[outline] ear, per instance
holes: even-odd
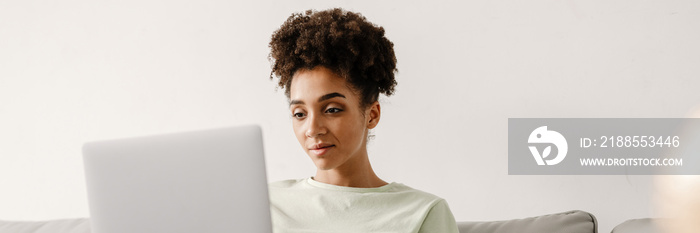
[[[366,116],[368,116],[367,121],[367,127],[368,129],[372,129],[376,127],[379,121],[381,114],[381,110],[380,105],[378,101],[376,101],[367,109]]]

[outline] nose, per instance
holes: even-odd
[[[327,130],[324,123],[322,119],[316,116],[310,115],[307,118],[307,125],[306,136],[311,138],[312,137],[317,137],[326,133],[328,131]]]

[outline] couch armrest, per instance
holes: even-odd
[[[508,233],[512,232],[527,233],[541,233],[545,232],[550,233],[597,233],[597,221],[594,215],[584,211],[576,210],[565,212],[528,218],[499,221],[471,222],[458,222],[458,226],[460,233]]]

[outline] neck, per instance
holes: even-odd
[[[366,153],[362,156],[359,156],[358,160],[352,162],[348,161],[343,166],[328,170],[317,169],[316,175],[312,178],[320,182],[334,185],[350,187],[369,188],[379,187],[387,184],[388,183],[382,180],[374,173]]]

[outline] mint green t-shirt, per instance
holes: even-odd
[[[436,196],[407,186],[399,183],[392,183],[376,188],[358,188],[339,186],[319,182],[309,178],[294,180],[287,180],[270,183],[269,189],[273,229],[274,233],[294,233],[341,232],[388,232],[415,233],[420,232],[443,233],[458,233],[455,220],[445,200]]]

